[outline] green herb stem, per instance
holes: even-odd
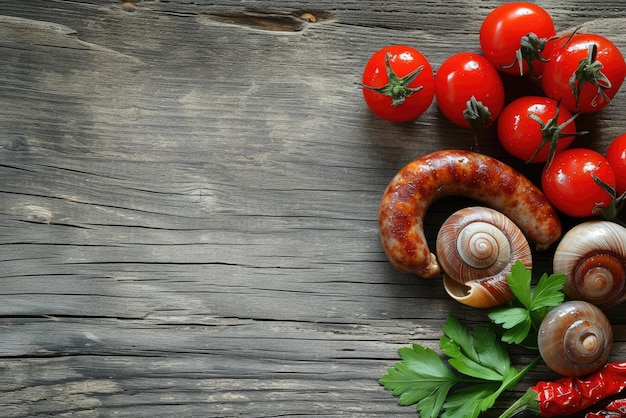
[[[521,397],[499,416],[499,418],[510,418],[524,411],[531,411],[535,415],[539,415],[539,405],[537,392],[529,388],[522,397]]]
[[[510,389],[518,383],[542,358],[540,355],[535,357],[531,363],[530,363],[515,376],[511,380],[509,384],[505,389],[506,390]]]

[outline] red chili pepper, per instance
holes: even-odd
[[[626,399],[617,399],[608,404],[603,410],[596,412],[591,412],[586,414],[584,418],[615,418],[622,417],[626,416]]]
[[[610,363],[583,379],[576,377],[564,377],[552,382],[540,382],[533,386],[507,410],[499,418],[509,418],[523,411],[530,411],[536,415],[544,417],[567,416],[584,410],[601,400],[621,392],[626,386],[626,362]]]

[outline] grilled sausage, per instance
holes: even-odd
[[[541,191],[526,177],[511,167],[494,158],[470,151],[444,150],[429,154],[415,160],[401,169],[391,181],[383,195],[379,211],[379,225],[381,241],[385,252],[391,263],[400,271],[416,273],[425,278],[436,277],[441,271],[435,255],[430,252],[424,233],[424,217],[429,206],[440,197],[455,195],[471,198],[481,202],[501,212],[513,220],[525,234],[528,240],[536,245],[537,250],[544,250],[560,238],[562,231],[561,222],[555,210]]]

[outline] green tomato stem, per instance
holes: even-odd
[[[579,101],[580,93],[584,84],[588,82],[597,87],[597,91],[595,99],[601,95],[607,102],[611,102],[610,98],[603,91],[612,87],[611,83],[607,76],[602,72],[603,64],[596,60],[597,55],[598,45],[593,42],[589,47],[588,52],[588,56],[580,60],[577,70],[572,75],[569,82],[575,101],[577,108],[579,108]]]
[[[500,67],[503,69],[513,68],[517,64],[519,67],[519,75],[523,77],[523,62],[526,61],[529,69],[529,73],[534,77],[534,64],[535,60],[542,62],[550,61],[542,57],[540,54],[544,49],[547,42],[547,38],[539,38],[536,34],[531,32],[520,39],[520,47],[516,52],[515,59],[511,64]]]
[[[563,133],[562,130],[574,121],[578,117],[579,113],[574,114],[571,118],[559,125],[558,120],[560,113],[560,99],[557,103],[555,116],[550,119],[546,122],[543,122],[536,114],[529,114],[528,117],[539,123],[542,136],[542,141],[531,157],[527,162],[531,162],[543,148],[546,144],[550,143],[548,157],[546,163],[546,168],[549,168],[556,152],[556,147],[559,140],[560,139],[567,136],[578,136],[587,134],[587,131],[583,131],[571,133]]]
[[[400,77],[392,70],[389,59],[392,54],[388,52],[385,57],[385,63],[388,80],[388,82],[385,86],[377,88],[361,84],[361,88],[365,88],[390,97],[392,100],[392,106],[396,107],[404,103],[406,98],[415,93],[421,90],[423,86],[412,88],[408,86],[416,79],[425,66],[420,66],[408,74],[403,77]]]

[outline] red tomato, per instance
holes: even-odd
[[[470,52],[461,52],[450,57],[443,63],[437,72],[435,79],[435,92],[436,102],[439,108],[448,119],[457,125],[465,128],[489,126],[498,117],[504,105],[505,94],[503,84],[497,69],[482,55]],[[468,113],[468,102],[472,97],[488,109],[489,116],[484,120],[476,119],[476,123],[470,123],[471,117]]]
[[[557,113],[557,101],[546,97],[526,96],[517,99],[507,105],[502,112],[498,120],[498,137],[505,150],[515,157],[529,162],[542,163],[547,161],[554,153],[559,152],[568,147],[575,138],[576,128],[572,114],[562,105],[558,106],[558,117]],[[566,136],[562,134],[573,134]]]
[[[537,75],[536,71],[530,71],[537,61],[541,60],[540,53],[543,49],[546,41],[555,35],[554,23],[550,15],[540,6],[526,2],[510,2],[497,7],[488,14],[481,25],[479,36],[481,49],[485,55],[499,70],[511,74],[522,75],[530,73]]]
[[[431,65],[422,53],[411,47],[404,45],[391,45],[383,48],[374,53],[366,65],[362,78],[362,89],[365,101],[372,112],[381,118],[394,122],[405,122],[416,118],[424,112],[432,103],[434,95],[434,77]]]
[[[596,182],[591,174],[595,174],[602,182],[615,187],[615,176],[608,162],[602,155],[595,151],[581,148],[571,148],[556,154],[551,165],[543,171],[541,181],[543,192],[555,208],[568,215],[575,217],[587,217],[597,215],[595,207],[605,208],[613,201],[613,197]]]
[[[615,139],[609,146],[606,153],[606,159],[613,170],[616,177],[616,186],[617,194],[620,195],[626,192],[626,134],[622,134]]]
[[[617,47],[608,39],[600,35],[576,33],[572,37],[566,36],[559,38],[560,47],[554,49],[554,54],[544,67],[543,72],[542,85],[546,95],[555,99],[561,99],[563,104],[572,112],[590,113],[600,110],[608,105],[621,86],[626,76],[626,64],[622,55]]]

